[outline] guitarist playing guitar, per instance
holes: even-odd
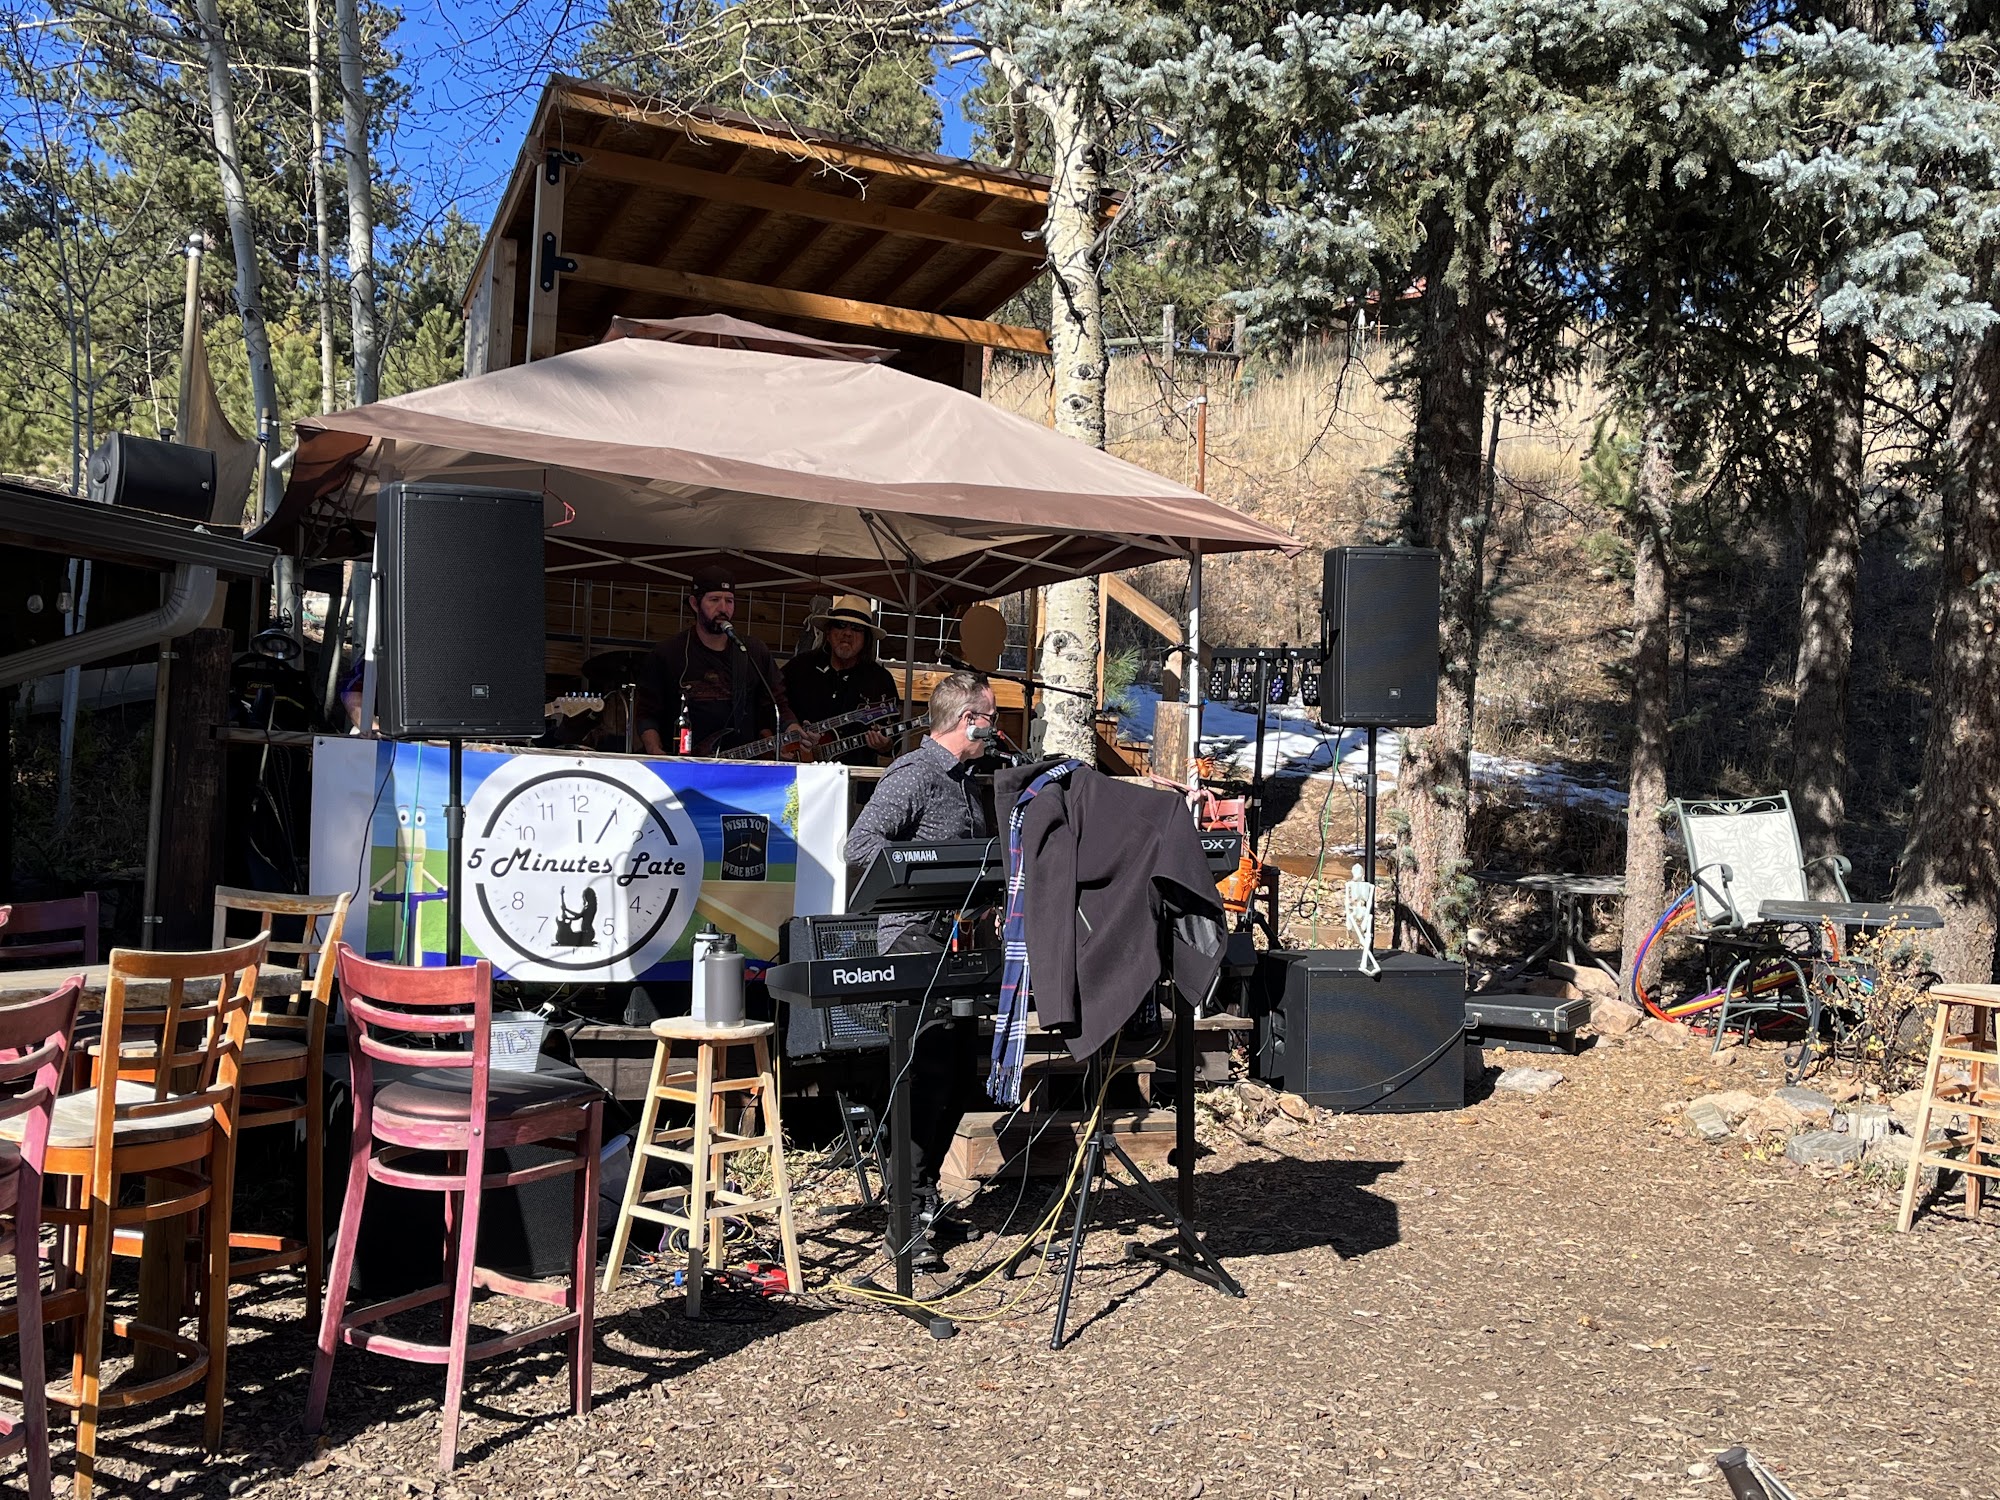
[[[875,658],[881,633],[871,601],[857,595],[840,595],[825,613],[811,616],[807,622],[820,628],[824,643],[791,659],[784,667],[783,684],[788,701],[802,720],[817,721],[875,704],[893,702],[902,696],[895,679]],[[871,728],[864,744],[840,755],[837,759],[850,765],[879,766],[892,744],[887,734]]]
[[[735,590],[728,577],[712,573],[695,576],[689,589],[696,619],[688,629],[654,647],[640,670],[636,696],[636,720],[642,749],[653,755],[682,753],[676,740],[684,709],[693,740],[692,753],[702,755],[746,744],[779,728],[791,736],[799,727],[769,649],[761,641],[734,633]]]

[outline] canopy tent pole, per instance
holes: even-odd
[[[1190,543],[1187,644],[1184,660],[1184,696],[1187,720],[1186,751],[1191,772],[1199,750],[1202,709],[1205,688],[1201,652],[1202,544],[1197,538]]]
[[[916,606],[918,582],[916,561],[912,555],[907,578],[905,605],[906,611],[906,636],[904,658],[904,718],[915,717],[914,674],[914,661],[916,649]]]

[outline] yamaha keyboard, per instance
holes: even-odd
[[[849,913],[955,910],[1003,903],[1006,878],[1004,850],[998,838],[896,844],[885,845],[863,871],[847,907]],[[1199,834],[1203,855],[1211,871],[1219,877],[1236,872],[1245,846],[1239,832],[1202,830]]]
[[[1000,903],[1005,898],[1005,849],[998,837],[925,843],[897,843],[884,846],[865,869],[848,904],[848,913],[956,910]]]

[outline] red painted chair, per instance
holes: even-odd
[[[73,977],[53,994],[22,1004],[0,1007],[0,1096],[0,1120],[24,1119],[20,1143],[0,1143],[0,1217],[8,1221],[0,1237],[0,1252],[14,1257],[17,1293],[14,1309],[0,1318],[0,1331],[19,1333],[23,1420],[0,1419],[0,1456],[25,1450],[28,1491],[33,1500],[50,1500],[51,1470],[47,1433],[40,1260],[42,1178],[55,1099],[63,1074],[70,1033],[82,991],[82,979]]]
[[[17,902],[0,910],[0,964],[10,967],[49,966],[72,958],[85,967],[100,963],[100,906],[97,892],[88,892],[76,897],[38,902]],[[32,942],[23,939],[61,933],[74,933],[71,937]]]
[[[591,1401],[597,1184],[603,1094],[589,1083],[545,1073],[492,1071],[490,1064],[491,967],[485,960],[455,969],[414,968],[368,961],[342,943],[337,960],[353,1079],[353,1124],[349,1174],[305,1415],[309,1434],[322,1428],[336,1349],[341,1342],[417,1363],[446,1364],[447,1378],[439,1468],[454,1468],[466,1365],[542,1338],[569,1335],[572,1409],[585,1414]],[[446,1195],[446,1283],[347,1312],[345,1305],[370,1181]],[[518,1279],[475,1265],[482,1198],[487,1189],[516,1186],[573,1172],[576,1253],[570,1285]],[[523,1329],[473,1343],[471,1321],[474,1291],[481,1288],[561,1308],[559,1315]],[[450,1298],[450,1343],[425,1342],[371,1330],[371,1323]],[[575,1145],[570,1157],[518,1170],[483,1171],[485,1151],[566,1137]],[[444,1171],[426,1171],[403,1160],[417,1152],[447,1154]],[[388,1077],[376,1078],[377,1063],[390,1065]]]

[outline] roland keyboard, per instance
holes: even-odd
[[[993,948],[797,960],[774,965],[765,972],[765,984],[773,996],[792,1004],[826,1007],[865,1002],[895,1002],[914,1003],[928,997],[935,999],[998,995],[1004,950]]]

